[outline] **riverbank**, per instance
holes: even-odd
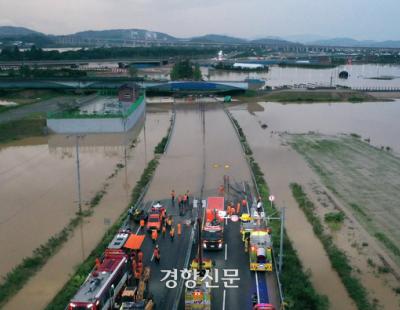
[[[250,91],[243,95],[236,96],[240,102],[269,102],[292,103],[310,103],[333,102],[369,102],[386,100],[390,102],[390,98],[376,98],[370,93],[342,89],[328,90],[289,89],[291,90],[274,90],[267,92],[259,93]]]

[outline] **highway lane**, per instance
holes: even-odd
[[[142,207],[147,208],[151,205],[151,201],[167,197],[172,186],[178,194],[188,189],[197,197],[205,198],[218,195],[218,188],[223,182],[224,175],[230,175],[231,182],[242,181],[248,182],[252,179],[238,140],[227,117],[219,106],[207,104],[196,104],[188,106],[177,106],[176,122],[168,152],[162,157],[153,182],[145,199],[147,203]],[[254,273],[250,272],[248,256],[245,252],[239,231],[241,224],[229,222],[225,230],[226,249],[214,252],[205,251],[204,256],[215,260],[215,267],[219,269],[219,287],[212,290],[212,309],[251,309],[251,296],[255,291],[256,283]],[[147,236],[142,247],[145,253],[145,264],[150,264],[152,271],[150,283],[150,290],[161,309],[172,309],[177,295],[177,288],[171,289],[166,288],[165,282],[159,282],[164,275],[161,270],[177,268],[179,270],[183,268],[187,249],[191,250],[191,260],[196,254],[196,247],[189,244],[190,234],[192,226],[187,227],[185,221],[192,217],[190,211],[183,217],[178,217],[177,208],[173,208],[168,200],[164,202],[168,207],[168,213],[174,214],[174,219],[183,223],[184,230],[181,237],[176,237],[172,243],[167,236],[165,240],[159,237],[158,242],[161,252],[161,260],[160,265],[156,265],[154,261],[150,261],[153,250],[152,241]],[[235,281],[233,285],[238,285],[238,288],[225,288],[222,280],[224,269],[238,269],[240,281]],[[237,201],[243,198],[232,190],[227,198]],[[184,287],[179,300],[179,309],[184,309]]]

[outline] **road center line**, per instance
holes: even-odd
[[[225,261],[227,261],[227,247],[228,247],[227,243],[225,243]]]
[[[257,303],[260,303],[260,297],[259,288],[258,277],[258,273],[256,270],[255,274],[256,282],[257,298]]]
[[[222,309],[223,310],[225,310],[225,305],[226,295],[226,291],[224,288],[223,294]]]

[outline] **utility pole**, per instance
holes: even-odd
[[[285,207],[284,207],[282,208],[281,209],[281,215],[280,213],[281,221],[280,238],[280,246],[279,263],[279,273],[281,276],[283,261],[283,238],[284,230],[285,212]]]
[[[82,136],[76,135],[76,156],[77,180],[78,201],[79,214],[83,213],[82,212],[81,190],[80,177],[80,167],[79,148],[79,138],[84,136]]]

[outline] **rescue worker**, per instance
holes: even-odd
[[[133,214],[134,210],[134,208],[135,207],[131,206],[128,211],[128,220],[131,221],[132,219]]]
[[[137,258],[138,262],[143,262],[143,252],[140,250],[138,250]]]
[[[257,211],[260,215],[263,209],[263,205],[261,201],[261,199],[260,197],[257,201]]]
[[[178,223],[177,226],[177,233],[179,237],[181,234],[181,223]]]
[[[145,225],[145,220],[144,219],[140,219],[140,228],[143,229]]]
[[[98,259],[100,258],[96,258],[95,261],[96,270],[97,269],[99,269],[101,264],[100,260]]]
[[[159,264],[160,260],[160,250],[158,245],[156,245],[153,252],[154,259],[157,264]]]
[[[186,192],[183,196],[183,203],[186,208],[188,205],[188,196]]]
[[[242,201],[242,206],[244,209],[247,205],[247,201],[248,200],[244,199]]]
[[[175,193],[174,188],[171,192],[171,204],[174,208],[175,204]]]
[[[187,206],[191,205],[190,204],[190,196],[189,198],[190,194],[190,191],[188,190],[186,191],[187,199]]]
[[[154,228],[151,232],[151,238],[154,244],[156,242],[158,235],[156,228],[155,230]]]
[[[170,229],[171,229],[171,228],[173,221],[171,214],[167,219],[166,224],[167,228]]]
[[[236,214],[239,215],[241,210],[241,205],[239,201],[237,204],[236,210]]]
[[[175,241],[174,240],[175,231],[174,227],[171,227],[170,232],[170,234],[171,242]]]
[[[162,227],[162,237],[165,238],[166,232],[166,227],[164,224]]]

